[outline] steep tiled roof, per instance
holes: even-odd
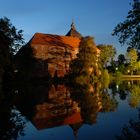
[[[33,44],[47,45],[52,46],[62,46],[64,47],[68,46],[74,48],[79,46],[80,40],[79,38],[75,37],[62,36],[58,35],[46,34],[39,33],[35,33],[35,34],[31,40],[30,43]]]
[[[69,36],[81,38],[82,36],[76,29],[74,25],[74,21],[73,23],[72,21],[71,28],[69,31],[66,35],[67,36]]]

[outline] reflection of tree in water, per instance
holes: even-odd
[[[99,110],[98,101],[96,95],[94,95],[90,93],[85,93],[87,94],[84,94],[83,98],[84,100],[79,103],[81,104],[79,104],[81,108],[81,115],[85,123],[91,124],[96,122],[97,115]]]
[[[0,91],[0,134],[0,140],[17,140],[19,136],[20,137],[25,135],[24,130],[26,123],[26,121],[34,116],[35,112],[34,111],[34,105],[41,103],[47,100],[48,98],[48,96],[49,86],[47,82],[43,82],[39,84],[35,82],[30,82],[22,83],[24,82],[20,82],[16,83],[16,86],[12,87],[8,85],[7,85],[0,89],[4,89],[4,93]],[[26,120],[24,119],[23,114],[26,116],[27,116]],[[22,114],[20,113],[22,110]],[[20,111],[20,112],[18,111],[19,109]]]
[[[98,117],[98,112],[107,112],[114,111],[117,107],[117,102],[114,96],[114,95],[109,93],[109,90],[104,90],[100,83],[96,83],[93,85],[87,83],[83,85],[75,85],[75,87],[68,88],[63,85],[64,86],[52,86],[47,83],[38,84],[34,83],[25,83],[27,84],[22,85],[16,89],[18,92],[18,94],[15,94],[14,101],[14,103],[19,110],[30,120],[35,123],[36,119],[35,115],[40,115],[40,119],[39,121],[41,122],[45,120],[46,124],[43,122],[43,123],[42,127],[37,127],[40,128],[55,127],[55,126],[64,124],[63,123],[63,119],[68,120],[68,116],[72,115],[77,112],[81,115],[81,119],[80,120],[76,120],[75,123],[70,124],[70,125],[74,132],[74,135],[77,135],[78,131],[78,130],[83,123],[90,124],[96,123],[97,115]],[[8,136],[12,138],[19,137],[17,136],[22,135],[23,129],[25,125],[22,118],[18,112],[15,112],[11,113],[12,108],[9,108],[9,110],[7,114],[7,120],[6,117],[4,122],[8,123],[6,124],[12,124],[8,126],[6,126],[3,122],[3,127],[1,127],[1,131],[0,133],[4,136]],[[54,116],[51,118],[48,113],[50,113]],[[77,103],[75,104],[79,106],[75,107],[73,103]],[[80,110],[76,111],[75,108]],[[46,121],[47,116],[49,119]],[[71,88],[70,93],[69,92],[69,88],[70,90]],[[9,118],[13,117],[13,119]],[[44,107],[45,109],[42,108]],[[5,113],[0,113],[3,114]],[[43,116],[46,115],[45,117]],[[0,119],[3,120],[5,119]]]
[[[112,90],[112,93],[115,97],[118,93],[121,100],[125,100],[128,94],[128,81],[114,81],[116,82],[112,82],[110,85],[110,89]]]
[[[48,93],[50,86],[51,85],[47,85],[49,84],[45,82],[43,83],[40,82],[40,84],[32,82],[29,82],[22,84],[17,87],[16,91],[18,91],[18,95],[17,93],[14,98],[14,103],[15,105],[18,109],[19,110],[26,116],[28,116],[28,119],[31,119],[35,114],[34,106],[37,104],[40,104],[47,101],[48,97]]]
[[[128,125],[125,125],[123,128],[120,136],[116,136],[116,139],[119,140],[140,140],[140,108],[138,109],[139,113],[138,120],[130,120]]]
[[[130,80],[124,80],[126,81],[121,81],[118,83],[113,83],[111,84],[111,88],[113,93],[118,93],[120,97],[121,100],[125,100],[127,98],[125,97],[129,97],[127,99],[130,106],[134,108],[138,107],[138,106],[140,103],[140,81],[136,80],[132,80],[128,81]],[[118,89],[117,87],[118,85]]]
[[[11,93],[15,90],[9,85],[2,85],[0,91],[0,96],[3,98],[0,98],[0,140],[15,140],[19,137],[24,135],[25,120],[24,119],[20,113],[15,107],[12,100],[12,96],[15,94]]]
[[[79,85],[75,86],[78,88],[72,88],[71,93],[71,97],[77,102],[78,102],[81,112],[81,116],[83,120],[84,123],[92,124],[92,123],[96,122],[96,118],[98,110],[98,106],[96,105],[98,105],[96,99],[96,95],[89,91],[89,85],[85,85],[83,86]]]
[[[138,107],[138,106],[140,103],[140,86],[138,85],[132,85],[130,89],[130,93],[131,92],[128,99],[129,105],[132,107]]]
[[[95,83],[93,86],[89,84],[83,85],[85,86],[80,85],[74,86],[77,88],[73,88],[71,91],[71,95],[74,101],[78,102],[79,106],[81,109],[81,115],[84,122],[85,123],[92,124],[96,122],[96,117],[97,119],[98,112],[105,112],[114,111],[117,107],[118,104],[115,98],[111,97],[109,93],[106,92],[104,93],[102,88],[99,83]],[[106,89],[105,91],[107,91]]]
[[[0,118],[0,140],[16,140],[19,136],[23,136],[24,134],[25,121],[21,115],[15,108],[10,105],[6,103],[1,103],[0,108],[0,115],[1,113]]]
[[[111,97],[109,93],[102,93],[101,100],[102,98],[101,102],[102,100],[102,107],[101,112],[106,112],[115,111],[116,107],[117,109],[118,104],[117,100],[113,97]]]

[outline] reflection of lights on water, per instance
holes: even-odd
[[[13,91],[17,94],[18,92],[18,90]]]
[[[19,71],[16,69],[13,71],[16,73]]]

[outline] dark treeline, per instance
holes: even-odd
[[[13,26],[9,19],[6,17],[0,19],[0,82],[2,82],[4,77],[7,78],[10,76],[11,77],[12,77],[14,70],[14,66],[13,59],[15,54],[24,42],[23,36],[22,32],[24,31],[20,30],[17,30],[15,26]]]

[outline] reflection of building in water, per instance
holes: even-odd
[[[65,125],[74,124],[82,122],[82,119],[80,115],[80,108],[79,108],[77,103],[70,98],[70,94],[68,89],[63,85],[59,85],[56,87],[53,85],[49,91],[48,102],[47,102],[40,104],[36,105],[35,108],[36,112],[35,115],[32,120],[33,124],[39,129],[49,128],[52,127],[61,125]]]
[[[78,123],[70,125],[71,129],[72,128],[74,136],[77,137],[78,137],[78,132],[79,128],[84,124],[82,123]]]
[[[40,130],[64,125],[69,125],[72,129],[75,136],[77,136],[79,128],[85,123],[88,124],[92,124],[96,122],[97,116],[102,107],[102,105],[98,88],[94,87],[90,87],[88,92],[86,93],[84,89],[80,89],[79,91],[79,88],[73,90],[73,92],[68,88],[63,85],[52,85],[50,89],[44,85],[42,86],[38,85],[40,86],[31,87],[31,86],[26,89],[25,87],[23,88],[24,92],[23,93],[19,90],[20,101],[16,100],[16,105],[17,107],[21,112],[23,114],[34,124],[36,128]]]
[[[83,100],[79,99],[79,101],[73,101],[71,97],[70,96],[70,91],[63,85],[58,85],[56,86],[52,85],[51,89],[50,89],[47,102],[42,103],[35,106],[35,112],[36,112],[32,119],[33,124],[35,125],[37,129],[41,129],[54,127],[64,125],[70,125],[70,126],[73,130],[74,135],[77,136],[79,128],[80,128],[82,124],[86,123],[91,124],[96,123],[97,116],[99,111],[101,110],[102,106],[100,98],[98,89],[96,88],[93,89],[93,95],[89,93],[89,95],[87,92],[86,96],[84,96]]]

